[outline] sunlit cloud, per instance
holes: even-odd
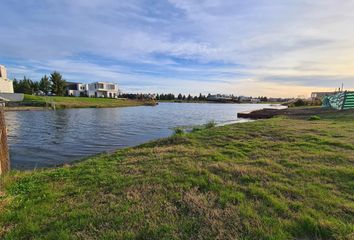
[[[295,96],[306,95],[315,90],[331,90],[343,84],[346,88],[354,90],[354,2],[327,0],[318,1],[302,0],[252,0],[248,1],[234,0],[217,1],[213,0],[177,0],[159,1],[137,0],[128,1],[98,0],[57,1],[43,0],[35,1],[5,0],[1,2],[0,29],[0,63],[8,66],[10,77],[20,78],[24,75],[36,79],[55,70],[61,71],[67,80],[87,82],[101,80],[118,82],[124,91],[146,92],[151,91],[157,92],[212,93],[222,92],[243,95]]]

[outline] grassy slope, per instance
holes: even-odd
[[[99,98],[77,97],[61,97],[57,96],[51,97],[36,96],[30,95],[25,95],[24,101],[28,102],[47,103],[45,102],[51,103],[55,103],[56,107],[63,108],[69,108],[92,107],[118,107],[135,106],[147,104],[150,102],[144,102],[131,100],[119,99]]]
[[[11,239],[27,238],[62,239],[224,239],[291,239],[296,237],[302,239],[353,239],[354,225],[354,111],[333,116],[324,116],[318,121],[278,118],[214,128],[174,137],[119,151],[112,155],[99,155],[72,166],[33,172],[13,172],[3,179],[5,191],[0,199],[0,238]]]

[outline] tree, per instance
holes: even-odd
[[[52,92],[59,96],[64,96],[65,92],[66,81],[64,80],[62,76],[59,72],[56,71],[52,73],[50,77],[50,80],[52,84],[51,88]]]
[[[43,91],[46,95],[47,94],[50,92],[51,88],[51,83],[48,77],[46,76],[48,75],[44,75],[41,79],[39,83],[39,90]]]
[[[188,101],[190,101],[194,98],[189,94],[187,98]]]
[[[183,94],[179,93],[177,98],[178,100],[182,100],[182,95]]]
[[[18,80],[14,79],[14,91],[17,93],[32,94],[34,93],[34,89],[35,87],[33,82],[28,78],[27,78],[24,76],[23,80],[17,81]]]
[[[20,82],[15,78],[14,77],[13,84],[14,92],[17,93],[18,93],[19,85],[20,87]]]
[[[30,84],[32,90],[32,94],[37,93],[39,90],[39,82],[35,82],[31,81]]]

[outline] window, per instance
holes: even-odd
[[[114,90],[115,89],[115,85],[113,84],[109,84],[108,83],[107,88],[110,89]]]

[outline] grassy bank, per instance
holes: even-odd
[[[65,97],[53,96],[49,97],[45,96],[41,96],[25,95],[24,102],[38,104],[44,104],[42,105],[49,104],[54,104],[56,108],[87,108],[122,107],[132,106],[147,105],[154,105],[154,102],[146,101],[140,101],[124,99],[119,99],[99,98],[77,97]]]
[[[203,239],[354,239],[354,111],[332,114],[324,113],[317,117],[290,118],[281,117],[196,131],[190,134],[183,134],[119,151],[111,155],[95,156],[74,165],[54,169],[31,172],[12,172],[4,178],[0,200],[0,238],[11,239]]]

